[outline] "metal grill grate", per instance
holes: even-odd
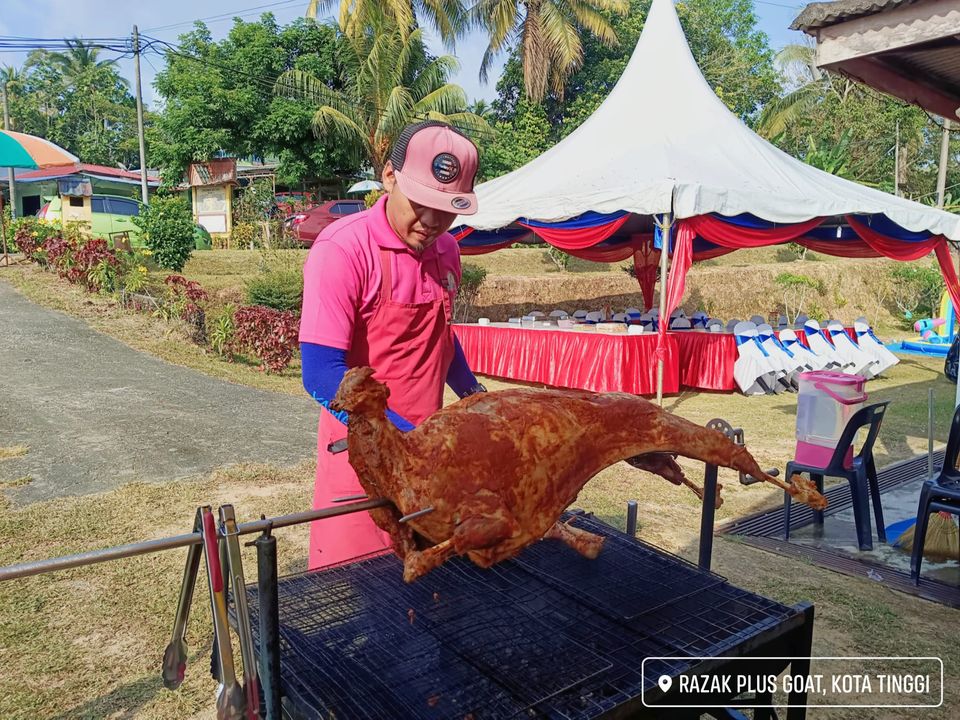
[[[616,620],[631,620],[688,596],[703,592],[726,581],[721,576],[705,571],[677,556],[669,556],[674,563],[669,572],[659,574],[652,571],[662,568],[663,560],[628,536],[618,533],[610,534],[610,527],[591,517],[581,515],[572,517],[573,526],[607,537],[603,550],[594,561],[573,552],[558,552],[553,542],[540,542],[528,547],[516,562],[562,592],[585,602]]]
[[[642,660],[655,656],[704,656],[728,653],[747,640],[798,615],[798,611],[743,591],[675,556],[656,550],[588,517],[578,516],[574,524],[609,538],[601,555],[606,564],[602,572],[578,565],[579,556],[558,542],[544,542],[526,550],[518,559],[485,571],[457,558],[409,586],[402,583],[400,562],[391,555],[370,558],[351,564],[280,580],[283,685],[305,717],[433,719],[540,717],[583,719],[597,717],[617,707],[638,702],[646,680],[641,675]],[[675,660],[671,665],[647,664],[648,689],[662,672],[675,676],[693,664]],[[632,587],[638,598],[621,591],[614,602],[605,600],[603,591]],[[251,595],[251,613],[257,612],[255,587]]]

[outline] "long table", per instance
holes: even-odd
[[[656,393],[657,371],[656,350],[657,338],[656,334],[633,335],[604,333],[592,331],[531,328],[523,328],[503,323],[488,325],[458,324],[453,326],[471,368],[480,374],[553,386],[584,389],[599,392],[627,392],[637,394],[652,394]],[[664,364],[664,393],[679,392],[679,351],[676,333],[669,333]]]
[[[656,355],[657,335],[653,333],[638,335],[613,334],[581,329],[523,328],[507,323],[494,323],[490,325],[456,324],[454,329],[472,369],[480,374],[548,385],[604,392],[620,391],[646,395],[656,393]],[[682,388],[727,392],[737,390],[733,368],[738,356],[735,338],[732,333],[716,333],[699,330],[667,332],[667,349],[664,361],[664,393],[676,393]],[[803,330],[796,330],[798,340],[806,345],[806,336]],[[847,329],[848,334],[855,337],[852,329]]]

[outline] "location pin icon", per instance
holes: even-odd
[[[667,675],[661,675],[658,680],[658,684],[661,689],[664,693],[668,691],[672,684],[672,678]]]

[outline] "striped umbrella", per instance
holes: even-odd
[[[37,136],[4,130],[0,130],[0,167],[6,167],[35,169],[52,166],[71,165],[79,162],[78,158],[55,144]]]

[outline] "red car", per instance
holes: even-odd
[[[310,209],[296,214],[287,219],[285,223],[286,227],[291,230],[301,245],[308,247],[312,245],[321,231],[333,222],[342,217],[365,210],[365,203],[361,200],[330,200]]]

